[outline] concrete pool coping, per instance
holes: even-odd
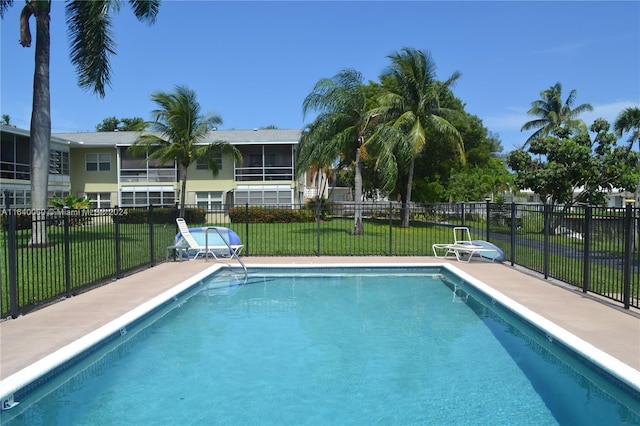
[[[578,289],[542,279],[507,265],[482,261],[468,263],[442,260],[431,257],[368,257],[243,257],[246,266],[269,265],[347,265],[359,264],[382,265],[448,265],[456,268],[568,332],[612,358],[612,364],[624,364],[635,377],[640,373],[640,312],[636,309],[624,310],[608,300],[584,294]],[[47,362],[52,356],[68,346],[79,342],[89,334],[94,333],[113,321],[125,319],[131,311],[151,302],[160,295],[175,289],[177,285],[196,276],[207,275],[209,269],[221,263],[199,259],[195,261],[164,263],[121,279],[99,288],[57,303],[23,316],[0,323],[0,379],[5,379],[39,363]]]

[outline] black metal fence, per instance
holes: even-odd
[[[358,256],[374,255],[397,256],[433,256],[432,244],[453,242],[453,226],[468,226],[473,239],[488,240],[504,250],[508,262],[528,269],[619,302],[625,307],[640,307],[640,265],[638,253],[638,208],[601,208],[582,206],[566,210],[543,205],[478,203],[411,205],[409,227],[401,226],[404,211],[399,203],[328,203],[289,207],[275,206],[222,206],[218,209],[206,211],[192,206],[185,215],[189,226],[217,225],[232,228],[245,246],[244,256]],[[2,317],[19,315],[59,299],[71,296],[164,261],[168,246],[173,244],[177,232],[175,222],[178,212],[177,208],[144,207],[138,208],[53,212],[35,220],[35,226],[45,227],[49,245],[42,247],[32,247],[33,219],[29,210],[5,209],[1,218],[0,247],[0,300]],[[362,212],[362,234],[354,235],[354,217],[357,208]]]
[[[175,209],[165,209],[164,215],[153,215],[157,208],[137,208],[93,210],[50,210],[34,218],[30,209],[4,209],[0,222],[2,229],[0,233],[0,309],[2,317],[10,315],[14,317],[59,299],[71,296],[122,277],[143,268],[155,265],[158,260],[164,261],[167,242],[175,238]],[[32,244],[32,232],[46,231],[46,244],[37,247]]]

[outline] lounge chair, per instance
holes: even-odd
[[[435,257],[440,258],[450,258],[455,257],[457,261],[461,261],[470,262],[471,258],[475,256],[481,256],[493,261],[500,258],[500,254],[497,248],[490,248],[485,244],[481,245],[477,242],[471,240],[469,229],[466,227],[453,227],[454,243],[442,244],[433,244],[432,247]]]
[[[237,241],[233,241],[231,237],[232,232],[228,228],[220,227],[209,227],[199,228],[198,238],[196,238],[183,218],[177,218],[176,220],[180,233],[175,244],[167,247],[167,259],[172,249],[178,252],[181,262],[183,256],[189,257],[189,252],[195,252],[194,259],[200,256],[207,256],[211,255],[215,258],[222,257],[231,257],[234,255],[239,255],[244,246]]]

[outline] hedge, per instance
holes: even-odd
[[[315,218],[314,212],[306,209],[278,209],[259,207],[234,207],[229,210],[229,215],[232,223],[244,223],[248,221],[250,223],[283,223],[306,222],[313,222]]]
[[[142,223],[149,223],[149,209],[126,209],[126,208],[121,210],[127,214],[118,214],[119,223],[127,224]],[[175,220],[179,211],[171,207],[159,207],[153,209],[153,220],[154,224],[175,224]],[[184,214],[185,221],[190,224],[200,224],[205,223],[206,211],[201,208],[186,208]]]

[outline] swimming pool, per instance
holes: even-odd
[[[591,372],[589,359],[576,362],[560,342],[567,339],[558,330],[531,329],[529,318],[509,312],[500,296],[488,293],[441,268],[252,268],[246,284],[243,275],[220,273],[182,289],[169,299],[173,302],[145,317],[139,324],[126,327],[105,347],[111,352],[96,351],[66,374],[58,376],[3,415],[17,416],[10,424],[38,424],[44,414],[64,424],[178,423],[263,424],[360,424],[367,423],[498,424],[554,424],[558,423],[603,424],[603,416],[607,424],[638,423],[638,414],[630,408],[638,402],[633,391],[620,392],[621,383]]]

